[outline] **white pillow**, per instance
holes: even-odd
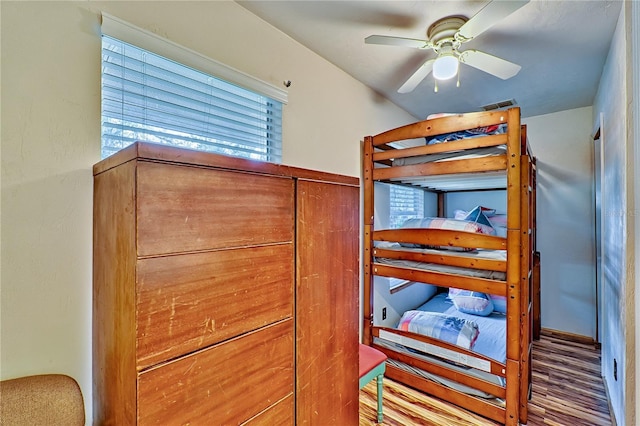
[[[494,308],[493,302],[490,296],[484,293],[467,290],[463,290],[455,288],[450,288],[449,293],[449,297],[458,311],[472,315],[487,316],[493,312]]]

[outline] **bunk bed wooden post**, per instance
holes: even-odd
[[[531,357],[531,332],[532,328],[531,299],[533,277],[530,272],[533,258],[533,251],[531,235],[532,225],[530,210],[532,198],[531,163],[529,156],[522,154],[521,159],[521,206],[521,233],[522,237],[521,246],[521,303],[521,343],[520,394],[520,422],[524,424],[527,420],[528,410],[527,410],[530,391]]]
[[[373,302],[373,276],[371,272],[372,250],[373,244],[372,235],[374,219],[374,185],[372,177],[373,169],[373,164],[372,157],[373,151],[372,136],[367,136],[364,140],[363,165],[363,185],[364,191],[363,222],[363,245],[364,255],[363,266],[364,270],[363,279],[363,325],[362,330],[363,334],[362,339],[364,344],[370,345],[372,341],[371,332],[371,328],[373,325],[373,314],[372,310]]]
[[[445,194],[443,191],[439,191],[436,193],[437,201],[437,207],[436,209],[438,218],[439,217],[445,217],[446,215],[446,205]]]
[[[519,107],[507,110],[508,117],[507,136],[507,273],[507,392],[506,416],[505,425],[515,425],[519,422],[520,361],[520,353],[521,341],[520,337],[521,295],[521,275],[520,271],[521,243],[521,189],[520,184],[521,178],[520,163],[521,148]]]
[[[541,298],[540,289],[540,254],[537,248],[537,183],[537,157],[532,157],[532,180],[533,184],[532,189],[532,205],[531,209],[532,221],[532,229],[533,227],[532,237],[534,256],[534,261],[532,269],[533,277],[533,292],[532,296],[533,312],[533,325],[532,338],[535,340],[539,340],[541,331],[541,311],[540,302]]]

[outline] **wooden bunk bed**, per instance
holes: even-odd
[[[511,425],[527,422],[527,406],[531,391],[531,346],[533,316],[532,297],[534,293],[535,217],[535,160],[528,146],[525,126],[521,125],[519,107],[506,110],[461,114],[421,121],[365,138],[363,163],[364,191],[364,273],[363,342],[384,352],[389,358],[386,376],[496,421]],[[413,283],[460,289],[506,298],[506,308],[503,318],[503,360],[446,341],[401,327],[391,327],[374,324],[374,277],[399,278]],[[374,182],[413,186],[438,193],[438,207],[442,210],[444,192],[458,190],[503,189],[506,193],[506,237],[446,229],[405,228],[397,229],[374,229]],[[439,135],[497,127],[501,131],[443,143],[425,144],[423,140]],[[504,257],[488,258],[472,256],[476,253],[501,253]],[[464,271],[489,271],[488,279]],[[435,264],[446,268],[435,271],[429,268]],[[461,177],[466,182],[456,186]]]

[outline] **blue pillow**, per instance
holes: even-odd
[[[449,293],[449,297],[458,311],[472,315],[487,316],[493,312],[494,308],[493,302],[489,295],[479,292],[473,292],[473,291],[450,288]]]
[[[466,215],[463,219],[469,221],[478,223],[483,225],[488,226],[493,229],[494,229],[493,225],[486,215],[484,213],[481,206],[477,206]]]

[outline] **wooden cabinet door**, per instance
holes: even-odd
[[[297,267],[296,316],[296,425],[358,425],[358,364],[359,208],[359,187],[311,181],[297,180],[297,221],[296,250]]]

